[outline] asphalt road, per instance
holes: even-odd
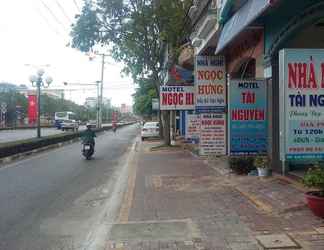
[[[10,142],[14,141],[27,139],[32,138],[37,136],[37,130],[35,129],[18,129],[16,130],[4,130],[0,131],[0,143]],[[64,133],[62,130],[59,130],[55,128],[42,128],[41,131],[42,136],[46,136]],[[85,126],[80,126],[79,130],[81,130],[85,129]]]
[[[121,180],[127,184],[126,163],[139,131],[138,125],[131,125],[119,129],[115,135],[111,130],[103,133],[96,139],[96,150],[94,158],[88,162],[81,157],[81,145],[77,143],[36,155],[0,168],[0,250],[61,250],[90,249],[93,239],[94,232],[98,229],[99,216],[108,211],[107,206],[117,205],[122,195],[122,191],[116,191],[116,185],[121,186]],[[112,212],[105,215],[107,220],[116,215]]]

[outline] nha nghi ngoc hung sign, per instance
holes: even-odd
[[[195,101],[194,92],[195,90],[193,86],[170,86],[166,85],[160,87],[160,110],[194,110],[195,108]]]
[[[279,57],[280,63],[280,128],[280,154],[281,160],[316,159],[324,159],[324,50],[316,49],[285,49],[280,51]]]
[[[229,132],[230,154],[233,155],[253,155],[267,152],[267,98],[265,80],[231,80],[229,90],[229,111],[230,117]]]
[[[195,75],[196,97],[196,111],[199,113],[224,113],[226,104],[226,82],[225,65],[225,61],[223,56],[196,56],[195,65]]]

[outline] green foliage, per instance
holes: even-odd
[[[41,115],[54,119],[54,116],[55,112],[64,111],[71,111],[75,113],[78,120],[86,121],[88,117],[87,116],[87,109],[83,106],[77,104],[71,101],[62,99],[55,99],[45,94],[41,96]]]
[[[93,50],[98,45],[109,49],[114,59],[121,62],[125,65],[123,72],[132,76],[135,83],[140,85],[134,97],[135,104],[134,109],[137,114],[151,114],[151,98],[157,96],[159,91],[159,86],[163,83],[159,73],[165,70],[164,65],[164,54],[167,44],[170,56],[170,61],[175,63],[178,53],[177,49],[181,44],[191,26],[188,22],[186,15],[193,0],[130,0],[126,1],[118,0],[102,0],[92,1],[84,0],[85,2],[81,15],[76,17],[76,22],[72,29],[72,47],[73,47],[85,52]],[[148,88],[142,86],[141,82],[143,78],[150,79],[150,83],[155,87]],[[167,125],[164,131],[165,136],[169,134],[169,128]],[[162,119],[168,119],[165,114]],[[170,136],[166,136],[167,140]]]
[[[229,163],[230,167],[235,173],[240,174],[248,174],[250,171],[255,170],[254,164],[253,163],[254,159],[251,157],[246,156],[236,157],[232,156],[231,158],[230,156]]]
[[[136,93],[133,95],[134,101],[134,110],[135,114],[147,116],[153,114],[152,107],[152,98],[157,98],[158,95],[156,90],[154,86],[151,82],[150,79],[141,79],[139,82],[138,86],[140,86],[136,89]]]
[[[263,155],[259,155],[255,157],[254,162],[254,166],[257,168],[267,168],[268,166],[268,157]]]
[[[324,168],[319,166],[315,166],[314,168],[310,168],[305,175],[303,179],[303,182],[305,186],[312,188],[318,188],[320,191],[320,196],[324,197]]]
[[[149,76],[152,80],[152,84],[160,85],[158,75],[162,68],[163,57],[162,52],[165,43],[169,44],[171,49],[176,49],[191,25],[186,25],[187,20],[185,16],[188,9],[191,4],[191,0],[165,0],[161,1],[151,0],[140,1],[136,0],[123,1],[117,0],[98,0],[95,5],[86,0],[81,15],[76,17],[76,22],[72,29],[72,47],[80,49],[82,51],[89,51],[96,45],[104,46],[109,45],[112,54],[115,59],[124,63],[125,67],[124,72],[132,75],[135,82],[144,75]]]
[[[23,95],[15,91],[10,91],[8,92],[1,92],[0,95],[0,103],[4,102],[5,103],[7,104],[7,110],[6,123],[12,126],[16,120],[16,116],[17,116],[16,112],[17,106],[20,106],[23,113],[23,117],[21,118],[24,118],[24,114],[27,114],[28,102],[27,98]]]

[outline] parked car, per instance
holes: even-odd
[[[97,124],[97,121],[95,120],[90,120],[86,123],[91,125],[89,126],[92,128],[96,128]]]
[[[79,127],[79,123],[77,121],[73,120],[66,120],[61,123],[61,128],[63,131],[68,130],[72,130],[77,131]]]
[[[157,122],[148,122],[144,124],[141,131],[141,138],[143,142],[146,138],[150,138],[159,137],[159,123]]]

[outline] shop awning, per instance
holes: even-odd
[[[217,54],[223,50],[228,44],[248,26],[266,10],[273,4],[274,0],[248,0],[247,3],[240,8],[225,24],[221,33],[219,41],[216,50],[215,54]]]

